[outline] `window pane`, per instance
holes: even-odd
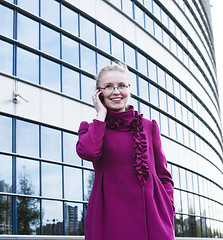
[[[184,127],[183,129],[184,135],[184,143],[188,148],[189,146],[189,130],[188,129]]]
[[[1,18],[0,25],[0,34],[1,34],[8,37],[13,38],[13,11],[10,9],[2,5],[0,5],[0,14]]]
[[[171,93],[173,93],[173,80],[171,76],[167,74],[166,75],[166,89]]]
[[[160,41],[161,43],[162,41],[162,30],[160,26],[158,24],[154,23],[155,29],[155,35],[156,39]]]
[[[123,42],[117,38],[112,35],[111,37],[111,41],[112,55],[116,58],[121,61],[123,61]]]
[[[151,109],[151,119],[157,120],[156,121],[160,128],[160,115],[158,111],[152,108]]]
[[[189,214],[195,214],[194,199],[194,195],[190,193],[188,193],[188,200]]]
[[[44,26],[45,25],[41,25],[41,50],[46,53],[51,55],[57,58],[60,58],[60,34],[57,32],[49,28]]]
[[[128,16],[133,17],[132,2],[128,0],[122,0],[122,8],[123,12],[127,14]]]
[[[149,106],[146,105],[140,102],[140,113],[142,113],[144,117],[145,118],[150,119],[150,110]]]
[[[68,68],[64,67],[62,67],[62,89],[63,93],[64,93],[68,95],[72,96],[76,98],[80,98],[80,90],[79,77],[79,73]]]
[[[192,183],[193,177],[192,172],[187,171],[187,180],[188,190],[193,192],[193,181]]]
[[[169,16],[164,12],[165,11],[161,9],[162,22],[164,26],[165,25],[168,29],[169,25]]]
[[[78,15],[77,13],[62,5],[62,28],[72,34],[77,36],[78,34]]]
[[[18,41],[19,41],[29,46],[34,48],[39,49],[39,23],[28,18],[20,14],[18,14],[18,28],[17,37]]]
[[[31,13],[36,14],[34,15],[39,15],[39,0],[17,0],[18,4],[17,2],[17,5]]]
[[[137,92],[137,77],[135,73],[131,72],[129,72],[129,81],[131,86],[130,87],[130,92],[134,94],[135,95],[139,94]]]
[[[54,24],[58,26],[59,26],[59,3],[57,1],[51,0],[41,0],[41,17],[49,22]],[[50,12],[49,10],[50,8]]]
[[[188,124],[188,109],[187,109],[183,106],[182,105],[182,111],[183,121],[187,126]]]
[[[84,170],[84,199],[82,200],[87,201],[88,201],[92,190],[94,180],[94,176],[95,176],[93,171]]]
[[[144,100],[148,102],[149,102],[149,83],[145,80],[139,77],[138,76],[139,90],[139,96]]]
[[[129,100],[129,104],[133,106],[136,111],[138,111],[138,100],[131,97]]]
[[[161,69],[158,67],[157,67],[158,81],[159,85],[163,87],[164,88],[166,88],[165,77],[165,72]]]
[[[17,191],[19,194],[32,195],[39,195],[39,162],[37,161],[33,161],[25,159],[19,158],[17,158],[16,166],[17,168]]]
[[[153,26],[154,28],[153,21],[148,15],[145,15],[145,27],[150,34],[153,35],[154,35],[154,31]]]
[[[26,155],[38,157],[39,155],[39,126],[35,124],[30,123],[18,120],[17,119],[16,136],[16,148],[17,153]]]
[[[83,204],[81,204],[68,202],[66,203],[65,204],[65,223],[66,235],[84,235],[84,219]]]
[[[176,122],[177,128],[177,137],[178,143],[179,141],[182,145],[183,143],[183,126],[181,124],[177,123]]]
[[[158,107],[158,90],[154,85],[150,84],[149,86],[150,90],[150,103],[151,103],[157,107]]]
[[[144,0],[144,5],[148,10],[148,11],[152,12],[152,0]]]
[[[78,43],[75,41],[67,37],[63,36],[62,37],[62,59],[67,62],[75,66],[79,66],[79,50]]]
[[[161,116],[161,133],[167,136],[169,135],[168,123],[168,119],[167,116],[163,115],[165,114],[160,114]],[[170,131],[173,131],[171,128]]]
[[[144,13],[138,6],[134,5],[135,7],[135,19],[137,23],[139,23],[143,28],[144,26]]]
[[[174,203],[176,211],[177,212],[182,212],[181,205],[181,198],[180,191],[177,189],[175,189],[174,192]]]
[[[6,196],[1,196],[0,199],[0,213],[1,211],[0,218],[0,225],[5,227],[3,227],[1,229],[1,234],[12,234],[12,197]]]
[[[55,129],[45,127],[41,127],[41,157],[44,158],[50,159],[56,161],[61,161],[61,133],[59,130],[55,130]]]
[[[18,77],[29,81],[34,83],[39,84],[39,56],[30,52],[27,51],[20,48],[17,48],[17,75]]]
[[[134,49],[126,44],[125,45],[125,63],[130,66],[134,68],[135,68],[135,49]]]
[[[47,163],[43,162],[41,166],[42,166],[42,196],[47,197],[57,198],[61,198],[62,196],[62,167],[59,165]]]
[[[97,26],[96,28],[97,38],[96,37],[97,41],[97,47],[98,47],[108,53],[110,53],[110,37],[108,32]]]
[[[0,71],[1,71],[5,73],[10,74],[12,75],[13,67],[12,68],[13,64],[12,58],[13,54],[13,47],[12,45],[0,40]]]
[[[91,104],[92,104],[92,96],[94,93],[96,89],[96,84],[95,80],[84,75],[81,75],[81,98],[85,101]]]
[[[82,171],[83,170],[70,167],[64,167],[64,198],[67,199],[77,201],[81,201],[82,199]]]
[[[173,119],[169,118],[169,127],[170,131],[169,129],[170,137],[175,140],[176,140],[176,123]]]
[[[165,32],[165,30],[162,31],[163,35],[163,41],[164,47],[165,45],[167,49],[170,49],[170,38],[168,34],[168,33]]]
[[[5,168],[1,167],[0,170],[0,192],[12,192],[12,158],[10,156],[0,155],[0,166],[5,166],[3,167]],[[3,198],[7,199],[7,197],[1,197],[0,198],[0,203],[2,198],[3,201],[5,199]],[[1,218],[1,213],[0,215],[0,220]],[[1,210],[1,206],[0,208]],[[0,221],[1,223],[1,219]]]
[[[1,134],[0,143],[0,150],[3,151],[12,152],[12,119],[8,117],[2,116],[0,116],[0,136]]]
[[[96,56],[94,51],[82,45],[81,46],[81,68],[90,73],[96,75]]]
[[[175,107],[175,102],[173,98],[168,95],[167,96],[167,101],[168,109],[168,113],[173,116],[175,116],[175,108],[174,105]]]
[[[170,42],[171,52],[175,55],[177,55],[177,43],[171,38],[170,37]]]
[[[188,214],[188,199],[187,192],[181,191],[182,203],[182,211],[183,213]]]
[[[97,54],[97,73],[104,67],[105,67],[111,64],[111,60],[98,53]]]
[[[46,235],[63,235],[63,207],[62,202],[57,201],[43,200],[42,203],[42,216],[43,234]]]
[[[150,61],[148,61],[148,66],[149,74],[149,78],[155,82],[157,82],[157,74],[156,65]]]
[[[167,112],[167,103],[166,98],[167,100],[166,96],[166,92],[165,94],[162,90],[159,90],[159,104],[160,102],[159,106],[160,104],[160,109],[161,109],[166,112]]]
[[[38,199],[32,198],[18,197],[17,200],[17,234],[28,235],[33,235],[40,234],[40,200]]]
[[[185,189],[186,190],[187,189],[186,182],[186,170],[181,168],[180,169],[180,177],[181,189]]]
[[[189,237],[190,235],[189,222],[188,215],[183,215],[183,227],[184,235],[185,237]]]
[[[161,11],[159,6],[153,1],[153,13],[156,18],[160,21],[161,19]]]
[[[42,85],[51,89],[58,91],[60,91],[60,65],[56,63],[51,61],[44,58],[41,58],[41,85]]]
[[[174,183],[174,185],[177,189],[178,188],[180,187],[179,182],[179,168],[177,166],[173,165],[172,168],[172,175]]]
[[[81,16],[80,17],[80,35],[81,39],[82,39],[92,44],[93,45],[95,45],[95,24],[91,22],[85,18]]]
[[[175,108],[176,118],[181,121],[182,121],[182,117],[181,104],[179,102],[175,101]]]
[[[78,138],[78,136],[76,135],[64,132],[63,133],[63,152],[64,162],[72,164],[76,164],[80,165],[81,164],[81,160],[77,154],[76,152],[76,148],[75,148]]]
[[[137,62],[138,67],[138,71],[145,75],[145,76],[149,75],[147,73],[147,61],[146,56],[145,58],[142,54],[138,53],[137,52],[137,56],[138,64]]]
[[[175,227],[176,225],[175,235],[178,237],[183,236],[183,223],[182,225],[183,219],[183,215],[179,214],[176,214],[175,217]]]

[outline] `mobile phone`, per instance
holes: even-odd
[[[104,97],[102,93],[100,93],[99,96],[100,101],[103,103],[104,101]]]

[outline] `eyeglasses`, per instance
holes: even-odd
[[[127,85],[121,84],[117,86],[108,85],[105,87],[104,88],[100,87],[98,88],[101,89],[102,89],[106,91],[107,92],[111,92],[115,90],[116,87],[120,92],[123,92],[127,90],[127,87],[128,89],[130,85]]]

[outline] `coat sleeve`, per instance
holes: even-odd
[[[89,123],[85,121],[81,122],[78,133],[79,137],[79,138],[76,145],[76,150],[78,155],[83,159],[88,160],[94,162],[98,160],[101,156],[102,152],[102,148],[103,138],[105,131],[106,123],[102,121],[96,120],[94,120],[90,125]]]
[[[161,140],[159,127],[156,121],[154,120],[152,120],[153,124],[153,146],[155,158],[156,171],[159,179],[160,179],[168,195],[170,200],[172,203],[173,204],[174,183],[173,182],[172,177],[170,173],[167,168],[167,161],[164,152],[163,152]]]

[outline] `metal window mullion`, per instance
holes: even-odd
[[[61,29],[62,27],[62,5],[60,1],[59,3],[59,23]],[[60,65],[60,92],[63,92],[63,88],[62,77],[62,67],[63,67],[61,63]],[[61,31],[59,32],[60,36],[60,58],[62,61],[62,56],[63,58],[62,53],[62,33]]]
[[[82,174],[82,201],[85,201],[84,192],[84,169],[81,170]],[[83,220],[85,223],[86,210],[86,204],[83,203],[82,207],[83,205]],[[84,166],[84,161],[85,160],[81,159],[81,166]],[[85,225],[84,223],[83,229],[84,227],[84,234],[85,232]]]
[[[39,194],[40,196],[41,198],[42,197],[42,163],[43,162],[39,161],[39,189],[40,187],[39,192],[40,190]],[[40,234],[43,235],[42,219],[43,216],[42,211],[42,198],[39,199],[41,200],[39,200],[40,202]],[[42,151],[41,144],[41,127],[39,124],[39,157],[41,158],[42,153],[41,149]]]
[[[17,234],[17,211],[16,196],[12,196],[12,231],[13,235]],[[17,192],[16,185],[16,156],[12,156],[12,193],[16,193]],[[12,152],[15,153],[16,153],[16,118],[12,118]]]
[[[64,161],[64,140],[63,142],[64,137],[62,136],[64,136],[64,132],[62,130],[61,133],[61,158],[63,163]],[[65,219],[66,216],[64,215],[66,214],[65,211],[65,203],[66,202],[62,201],[63,215],[63,232],[65,236],[66,234]],[[64,175],[64,167],[66,166],[62,165],[62,199],[66,198],[65,197],[64,182],[65,173]]]

